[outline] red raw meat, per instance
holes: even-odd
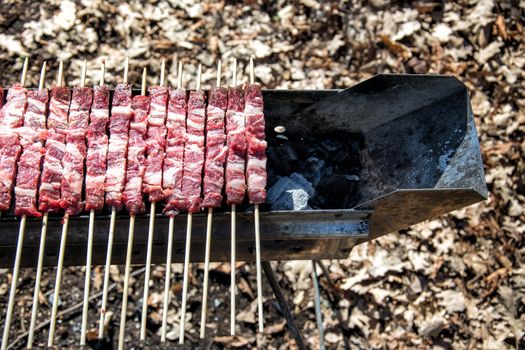
[[[164,188],[169,189],[173,193],[169,198],[182,196],[182,186],[185,138],[186,126],[187,102],[187,90],[178,89],[170,91],[167,120],[167,134],[166,157],[164,161],[163,174],[163,184]],[[167,215],[173,216],[178,214],[177,210],[173,209],[166,211]]]
[[[167,129],[165,124],[166,122],[168,98],[168,88],[159,86],[153,86],[148,89],[150,96],[150,110],[148,118],[147,147],[147,157],[143,188],[144,193],[149,194],[149,202],[155,202],[163,200],[170,192],[163,189],[162,177],[163,177],[162,171],[165,154],[166,139]]]
[[[191,214],[200,211],[201,197],[201,184],[205,153],[204,144],[204,131],[206,116],[206,97],[203,90],[189,92],[188,109],[186,124],[186,134],[184,152],[182,187],[181,193],[174,193],[171,197],[164,211],[167,215],[175,215],[180,210],[188,210]]]
[[[66,139],[66,150],[62,160],[62,164],[63,168],[61,186],[61,204],[66,214],[70,216],[77,215],[81,211],[83,206],[82,199],[82,186],[84,179],[84,163],[86,155],[86,134],[88,127],[90,110],[93,98],[92,93],[92,89],[87,87],[75,87],[73,91],[68,121],[69,127]]]
[[[85,195],[86,196],[85,207],[86,210],[101,210],[104,204],[106,166],[106,160],[108,148],[108,144],[107,127],[109,119],[109,102],[110,96],[108,86],[95,86],[94,88],[92,109],[90,115],[90,122],[87,133],[88,151],[87,149],[86,166]]]
[[[226,140],[225,127],[225,117],[228,101],[228,89],[219,87],[211,90],[207,109],[206,130],[206,159],[204,169],[203,189],[204,197],[201,207],[206,208],[213,208],[220,207],[222,200],[222,191],[224,183],[224,166],[227,155],[228,148],[225,144]]]
[[[133,117],[130,125],[128,149],[128,158],[126,174],[126,182],[123,194],[123,199],[126,207],[131,215],[135,215],[145,211],[145,204],[143,198],[142,187],[146,164],[146,145],[147,123],[150,100],[149,96],[134,96],[132,103]]]
[[[51,91],[51,97],[49,105],[49,114],[47,120],[48,136],[46,142],[46,152],[44,158],[41,176],[39,194],[39,210],[45,212],[55,212],[61,209],[61,184],[63,167],[62,166],[62,159],[66,151],[65,141],[68,128],[68,113],[71,96],[69,88],[59,86],[55,86]]]
[[[130,84],[118,84],[115,89],[113,99],[109,128],[110,132],[109,145],[107,155],[107,169],[105,182],[106,200],[106,205],[120,210],[123,203],[122,193],[125,185],[126,173],[126,163],[128,140],[128,135],[130,120],[132,116],[132,92]]]
[[[231,204],[239,205],[243,202],[246,189],[245,169],[246,153],[246,146],[245,131],[246,125],[244,111],[244,96],[242,86],[228,88],[228,108],[226,114],[226,125],[227,137],[228,155],[226,163],[226,186],[227,204]]]
[[[46,129],[46,115],[47,103],[49,99],[49,93],[47,89],[29,91],[27,95],[27,108],[24,117],[24,131],[19,135],[23,150],[18,163],[18,170],[16,179],[15,196],[15,216],[24,216],[41,217],[42,215],[37,209],[37,196],[38,184],[40,176],[40,165],[45,151],[40,137]]]
[[[16,82],[8,91],[6,103],[0,111],[0,211],[5,211],[9,209],[11,202],[16,173],[16,165],[21,153],[20,141],[16,129],[23,125],[23,118],[25,113],[27,100],[27,90],[20,84]]]
[[[246,173],[249,201],[253,204],[263,204],[266,200],[266,188],[267,178],[266,165],[267,161],[266,152],[267,144],[265,140],[265,126],[263,100],[262,92],[260,86],[256,84],[248,84],[245,89],[245,107],[246,129],[247,153]]]

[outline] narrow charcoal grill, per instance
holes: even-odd
[[[324,179],[322,190],[328,193],[318,208],[299,211],[273,211],[269,205],[261,209],[262,260],[276,260],[342,259],[347,257],[353,246],[486,199],[487,193],[477,135],[467,89],[454,77],[419,75],[378,75],[345,90],[264,90],[266,126],[269,146],[269,187],[281,176],[300,171],[308,177],[308,169],[290,163],[303,163],[329,140],[348,140],[347,147],[334,146],[334,151],[352,155],[348,174],[317,174]],[[71,218],[67,248],[64,264],[69,266],[85,264],[88,214]],[[225,206],[215,211],[212,237],[213,247],[210,261],[229,262],[229,209]],[[0,267],[12,267],[17,243],[19,220],[10,211],[1,218]],[[238,260],[254,260],[253,217],[249,204],[238,209]],[[41,219],[28,219],[21,266],[32,267],[37,263]],[[105,264],[109,212],[97,214],[93,253],[93,265]],[[56,266],[60,237],[60,216],[50,216],[44,266]],[[165,263],[168,218],[160,214],[156,218],[152,263]],[[194,215],[191,262],[201,262],[204,258],[206,214]],[[117,217],[114,246],[112,263],[123,264],[125,260],[127,237],[127,215],[121,212]],[[136,217],[136,233],[132,263],[144,264],[149,218],[147,214]],[[175,233],[173,247],[173,262],[183,262],[186,216],[181,214],[175,221]],[[353,175],[352,181],[342,184],[336,180],[344,175]],[[276,133],[276,127],[284,127],[284,133]]]
[[[303,344],[267,261],[276,260],[311,260],[347,258],[352,248],[356,245],[486,199],[487,193],[476,129],[467,89],[454,77],[422,75],[378,75],[350,88],[342,90],[263,90],[268,148],[268,187],[270,191],[284,177],[300,174],[313,189],[305,210],[277,210],[268,204],[261,206],[260,224],[263,267],[300,348]],[[88,212],[70,218],[64,266],[84,265],[86,260]],[[230,208],[224,205],[214,211],[210,262],[230,262]],[[237,261],[255,261],[254,221],[253,206],[245,204],[237,207]],[[19,220],[12,209],[1,216],[0,267],[13,267],[18,239]],[[26,235],[22,252],[21,267],[35,267],[37,263],[42,219],[27,218]],[[105,265],[110,211],[107,207],[96,216],[92,261],[93,265]],[[56,267],[59,253],[62,216],[50,214],[43,266]],[[117,215],[111,263],[121,265],[126,261],[129,216],[122,212]],[[158,213],[155,220],[152,264],[166,263],[168,235],[168,217]],[[206,213],[193,215],[193,235],[191,243],[191,263],[204,261],[206,238]],[[135,235],[131,264],[145,264],[147,235],[150,218],[145,214],[135,217]],[[186,214],[175,218],[172,262],[184,262],[186,223]]]

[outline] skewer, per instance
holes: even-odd
[[[147,251],[145,271],[144,290],[141,320],[140,340],[145,340],[146,334],[147,312],[148,301],[149,291],[149,286],[151,267],[151,260],[153,241],[155,218],[155,202],[152,202],[150,206],[150,216],[148,234]],[[162,60],[159,85],[164,87],[165,73],[165,59]]]
[[[131,265],[131,259],[133,243],[134,236],[135,220],[135,216],[130,216],[130,221],[129,228],[127,249],[125,270],[124,287],[121,314],[121,318],[119,332],[118,346],[118,350],[123,350],[125,341],[125,325],[128,299],[129,281]]]
[[[230,295],[231,299],[230,324],[230,335],[235,336],[236,313],[236,205],[232,203],[231,208],[231,273],[231,286]],[[234,88],[237,84],[237,61],[234,57],[233,63],[233,67],[232,84]]]
[[[204,275],[203,294],[201,315],[200,337],[202,340],[205,336],[205,331],[207,315],[208,288],[209,276],[209,263],[210,257],[211,237],[213,214],[213,208],[208,208],[207,224],[206,235],[205,258]],[[220,59],[217,65],[217,74],[216,83],[217,87],[220,87],[221,81],[221,70],[222,64]]]
[[[64,216],[62,230],[60,246],[58,262],[57,267],[57,272],[55,286],[55,290],[53,300],[51,317],[50,322],[50,326],[48,338],[48,342],[47,346],[49,347],[53,346],[55,329],[56,327],[56,321],[58,309],[58,300],[60,292],[62,278],[63,264],[68,233],[69,215],[66,213]],[[80,84],[81,88],[85,86],[85,82],[87,66],[87,62],[85,59],[82,68]]]
[[[259,332],[262,333],[264,330],[263,303],[262,296],[262,283],[261,264],[260,241],[260,233],[259,210],[259,205],[255,203],[254,210],[255,238],[256,250],[256,267],[257,283],[258,317]],[[250,57],[249,68],[250,84],[254,84],[254,64],[253,57]]]
[[[185,328],[185,320],[187,300],[187,292],[189,280],[189,264],[191,244],[192,220],[192,213],[188,211],[187,218],[187,224],[186,241],[185,250],[184,269],[183,284],[182,305],[180,325],[180,329],[179,344],[184,344]],[[199,63],[197,75],[196,91],[199,91],[201,87],[201,83],[202,67]]]
[[[115,228],[116,216],[117,211],[115,207],[112,207],[110,221],[110,225],[108,235],[108,240],[105,269],[103,285],[103,290],[101,308],[100,313],[98,338],[101,339],[104,337],[105,321],[108,293],[109,284],[110,270],[112,255],[112,249],[113,245]],[[128,56],[125,60],[123,79],[123,83],[126,84],[128,80],[129,60]],[[129,234],[132,238],[131,226],[134,221],[130,218],[130,230]]]
[[[47,234],[48,214],[46,211],[43,215],[38,259],[37,266],[37,270],[35,282],[35,287],[33,297],[30,325],[27,345],[27,349],[32,349],[34,338],[34,334],[39,303],[40,284],[43,267],[43,260],[45,249],[46,238]],[[39,83],[39,90],[43,89],[46,69],[46,63],[44,60]],[[60,60],[57,81],[57,85],[61,85],[63,69],[63,64]]]
[[[167,324],[167,318],[169,302],[170,279],[171,273],[172,252],[174,227],[174,216],[170,216],[169,221],[168,238],[168,242],[166,260],[166,272],[163,305],[162,325],[161,332],[161,342],[166,342]],[[178,62],[177,89],[182,89],[182,62]]]
[[[80,345],[83,346],[86,344],[86,338],[87,324],[88,314],[89,296],[91,276],[91,269],[92,253],[94,230],[95,214],[95,210],[91,208],[89,217],[88,238],[87,254],[86,258],[86,262],[85,283],[84,287],[83,308],[82,317],[81,336]],[[100,80],[99,85],[102,86],[104,85],[105,66],[105,61],[102,60],[100,70]]]
[[[113,207],[111,212],[109,233],[108,234],[108,242],[104,275],[103,286],[103,290],[99,323],[99,329],[98,338],[101,339],[105,336],[104,335],[105,319],[107,303],[109,283],[110,272],[110,268],[112,256],[112,248],[113,244],[115,227],[116,215],[116,209],[117,208]],[[131,220],[130,225],[131,227]]]
[[[125,343],[125,328],[127,308],[128,299],[129,283],[130,275],[131,271],[131,260],[134,236],[135,224],[135,216],[131,214],[129,225],[128,240],[126,258],[124,283],[122,305],[119,331],[118,346],[118,350],[123,350]],[[128,79],[128,74],[129,60],[126,56],[123,83],[127,85]],[[143,78],[141,86],[141,92],[145,95],[146,78],[146,74],[143,74]],[[112,209],[116,212],[115,208]]]
[[[14,306],[16,290],[18,281],[18,277],[20,268],[21,257],[25,233],[26,223],[26,215],[22,215],[20,223],[18,241],[16,250],[15,261],[12,278],[7,310],[6,319],[3,331],[2,341],[1,348],[3,350],[7,348],[13,310]],[[28,59],[26,56],[23,66],[20,82],[23,86],[25,84],[27,74],[28,64]]]

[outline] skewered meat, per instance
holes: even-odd
[[[86,199],[85,210],[101,210],[104,204],[106,161],[108,146],[107,126],[109,119],[109,89],[105,86],[94,86],[93,104],[90,116],[90,124],[88,128],[87,135],[88,148],[86,162],[86,176],[85,187]]]
[[[267,144],[265,140],[265,125],[262,92],[259,85],[255,84],[248,84],[245,89],[245,107],[246,129],[247,153],[247,158],[246,173],[249,201],[253,204],[263,204],[266,200],[266,186],[267,178],[266,165],[267,161],[266,152]]]
[[[220,207],[222,200],[222,190],[224,183],[224,164],[226,159],[228,147],[225,144],[226,139],[225,128],[225,117],[228,101],[228,92],[226,88],[220,88],[211,89],[207,110],[206,131],[206,158],[204,172],[203,188],[204,198],[201,207],[208,208]]]
[[[35,206],[37,196],[38,168],[43,153],[42,140],[47,136],[39,196],[39,211],[48,212],[65,208],[68,215],[77,214],[82,208],[82,190],[83,164],[87,152],[86,195],[86,209],[100,210],[103,206],[103,192],[106,191],[106,204],[120,209],[124,201],[130,213],[137,214],[144,211],[143,192],[149,193],[150,201],[158,201],[171,194],[164,213],[175,216],[179,210],[198,211],[200,207],[219,207],[222,200],[221,193],[225,175],[227,200],[229,204],[242,204],[247,186],[249,199],[252,204],[264,203],[266,196],[266,149],[262,93],[257,85],[240,86],[227,89],[218,88],[211,91],[208,107],[204,91],[192,91],[188,101],[186,91],[154,87],[150,88],[151,98],[144,96],[131,97],[131,85],[121,83],[115,90],[111,119],[109,116],[109,91],[107,87],[96,87],[93,100],[92,89],[75,87],[70,110],[70,91],[65,87],[52,88],[46,132],[45,110],[48,95],[40,91],[28,92],[18,83],[9,90],[7,102],[0,111],[0,210],[8,210],[15,176],[17,180],[16,194],[21,204],[17,206],[17,215],[40,215]],[[20,171],[16,174],[17,162],[23,148],[28,150],[19,161]],[[107,128],[110,119],[110,139],[108,143]],[[106,150],[108,165],[106,176],[105,162]],[[204,131],[208,137],[204,148]],[[226,161],[226,173],[222,168]],[[89,149],[86,149],[86,135]]]
[[[20,216],[25,215],[35,217],[41,217],[42,215],[37,209],[37,196],[38,184],[40,176],[40,166],[42,158],[45,152],[42,142],[40,138],[46,129],[46,111],[49,98],[49,93],[47,89],[41,89],[27,92],[27,108],[24,117],[24,130],[20,134],[20,139],[23,149],[18,165],[18,170],[16,179],[15,196],[15,215]]]
[[[205,153],[204,144],[204,129],[206,117],[205,113],[206,101],[205,93],[202,90],[190,92],[188,103],[188,110],[186,124],[186,133],[184,150],[183,173],[181,193],[173,193],[164,211],[168,215],[175,215],[180,210],[187,210],[191,213],[199,212],[201,201],[201,184]]]
[[[232,204],[239,205],[243,203],[246,188],[245,173],[246,140],[245,135],[244,96],[242,86],[228,88],[228,109],[226,113],[226,125],[227,137],[228,155],[226,165],[226,192],[228,204]]]
[[[170,95],[168,107],[168,114],[166,123],[167,127],[166,157],[164,161],[163,174],[163,187],[172,191],[175,196],[182,196],[182,185],[183,171],[184,151],[186,124],[187,100],[187,94],[186,90],[180,89],[170,90]],[[177,214],[177,210],[170,210],[167,214],[172,216]]]
[[[131,215],[135,215],[145,211],[145,205],[142,194],[143,178],[145,172],[146,162],[146,145],[147,123],[150,100],[148,96],[139,95],[133,98],[132,103],[133,116],[130,125],[128,151],[128,158],[126,174],[126,182],[123,197],[125,205]]]
[[[188,103],[188,114],[186,124],[186,140],[184,152],[184,169],[182,183],[182,193],[186,201],[185,209],[192,213],[200,211],[201,197],[201,189],[202,173],[204,162],[205,151],[204,144],[205,139],[204,135],[204,131],[206,116],[205,112],[206,104],[206,97],[204,91],[200,90],[190,92]]]
[[[16,172],[16,165],[21,152],[21,148],[19,138],[16,129],[22,126],[23,122],[23,117],[26,109],[27,97],[27,91],[21,84],[16,83],[8,90],[7,101],[0,111],[0,211],[5,211],[9,209],[11,202],[12,194]]]
[[[166,138],[167,130],[165,125],[167,112],[168,88],[159,86],[153,86],[148,89],[151,101],[150,106],[150,113],[148,117],[147,148],[147,155],[146,166],[143,189],[144,193],[149,194],[149,202],[156,202],[165,198],[170,193],[163,190],[162,181],[162,172],[165,153]]]
[[[62,159],[62,164],[63,168],[61,186],[61,204],[65,211],[66,215],[77,215],[82,209],[82,186],[84,178],[84,162],[86,155],[86,132],[88,128],[90,108],[93,100],[92,89],[87,87],[75,87],[73,91],[68,121],[69,127],[66,139],[66,151]]]
[[[23,125],[25,110],[26,112],[27,96],[27,91],[22,84],[18,83],[14,83],[8,91],[6,103],[0,111],[0,125],[12,129],[18,128]]]
[[[49,105],[49,114],[47,120],[48,136],[46,142],[46,149],[41,176],[39,194],[39,210],[45,212],[53,212],[61,209],[61,190],[60,190],[62,175],[62,159],[65,153],[66,149],[65,141],[68,128],[68,113],[71,96],[69,88],[59,86],[55,86],[51,91],[51,97]]]
[[[122,206],[122,194],[125,184],[126,162],[128,139],[128,133],[130,121],[132,114],[131,104],[132,102],[132,92],[130,84],[118,84],[115,89],[114,93],[109,127],[110,133],[109,144],[107,156],[107,169],[105,182],[106,200],[106,205],[120,210]]]

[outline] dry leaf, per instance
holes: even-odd
[[[242,347],[251,344],[255,341],[255,337],[232,336],[231,336],[216,336],[213,338],[213,342],[225,345],[228,345],[232,347]]]

